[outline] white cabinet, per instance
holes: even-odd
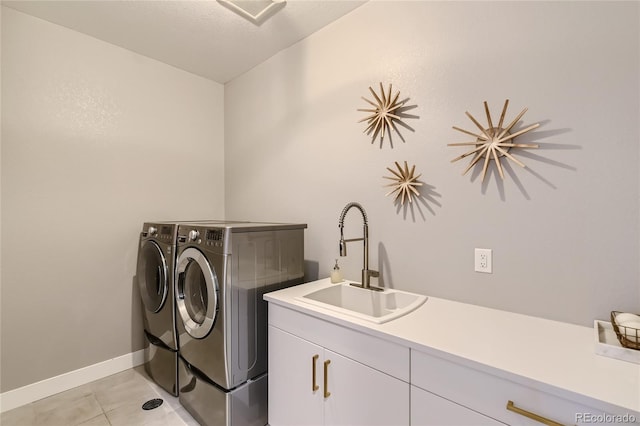
[[[331,394],[324,399],[324,424],[352,426],[357,425],[378,425],[382,426],[395,425],[409,425],[409,416],[408,411],[409,385],[399,380],[328,350],[325,350],[323,364],[331,362],[327,366],[327,391]]]
[[[411,386],[411,426],[466,426],[470,425],[479,426],[504,426],[504,424],[432,393],[421,389],[415,386]]]
[[[329,425],[368,426],[409,425],[409,387],[408,383],[336,351],[332,344],[321,345],[311,341],[315,332],[319,341],[323,341],[325,327],[334,328],[338,350],[343,342],[346,346],[357,346],[360,338],[367,340],[369,336],[291,311],[284,314],[293,317],[294,322],[285,321],[284,328],[296,328],[311,319],[310,327],[303,327],[305,338],[292,334],[273,324],[272,318],[281,326],[270,305],[269,346],[269,425],[274,426]],[[397,368],[397,359],[390,358],[386,361],[391,369]],[[387,342],[380,340],[382,353]],[[408,352],[405,366],[408,373]],[[402,356],[401,365],[406,360]]]
[[[270,426],[285,425],[309,426],[323,424],[323,400],[321,396],[322,389],[316,387],[322,384],[317,381],[322,378],[317,369],[322,367],[318,356],[323,353],[323,348],[285,332],[270,325],[268,331],[269,350],[268,363],[269,380],[268,385],[268,418]],[[314,381],[314,368],[316,372]]]
[[[585,328],[432,298],[423,306],[405,317],[383,324],[371,324],[314,308],[296,300],[304,293],[329,285],[327,279],[304,286],[296,286],[268,294],[270,335],[269,350],[269,418],[271,426],[292,425],[421,425],[499,425],[538,426],[543,422],[547,424],[630,423],[640,425],[640,417],[638,388],[640,375],[637,366],[600,357],[591,353],[592,332]],[[441,327],[465,323],[467,317],[479,323],[476,338],[462,345],[443,334]],[[518,341],[527,345],[517,345],[502,338],[509,330],[518,330]],[[324,368],[327,361],[327,387],[324,386]],[[313,387],[313,365],[316,369],[316,391]],[[332,394],[325,399],[324,389]]]
[[[552,394],[519,384],[509,380],[435,356],[417,351],[411,351],[411,373],[412,393],[415,387],[426,390],[433,395],[455,403],[460,409],[452,409],[445,404],[438,404],[437,410],[455,415],[466,409],[479,416],[488,417],[510,425],[538,425],[542,423],[558,425],[589,423],[589,415],[601,415],[606,419],[599,424],[611,424],[607,419],[615,419],[615,417],[601,411]],[[424,413],[419,412],[411,414],[424,418]],[[412,424],[420,424],[415,422],[412,417]],[[483,424],[500,424],[496,422]]]

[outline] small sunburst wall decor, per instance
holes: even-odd
[[[453,126],[454,129],[476,138],[476,140],[471,142],[450,143],[448,146],[471,146],[475,148],[458,157],[454,158],[451,162],[457,161],[473,154],[474,156],[467,168],[464,170],[463,175],[467,173],[474,165],[484,158],[482,174],[482,182],[484,182],[488,167],[489,161],[493,160],[500,176],[504,181],[504,173],[501,161],[501,157],[506,157],[518,165],[524,168],[526,165],[514,157],[508,152],[513,148],[538,148],[538,144],[519,144],[515,143],[514,138],[539,127],[539,123],[533,124],[523,129],[510,133],[512,129],[518,122],[526,112],[526,108],[509,124],[503,128],[504,120],[510,100],[506,99],[497,127],[493,125],[487,102],[485,100],[484,105],[488,124],[486,128],[481,125],[469,112],[465,113],[481,132],[480,134]]]
[[[380,93],[378,94],[369,86],[369,91],[373,95],[374,101],[362,97],[363,100],[370,104],[373,108],[361,108],[357,110],[369,114],[358,122],[367,122],[367,126],[364,131],[367,135],[372,135],[372,142],[373,144],[379,136],[381,146],[386,136],[391,137],[391,128],[404,141],[398,129],[397,123],[412,130],[412,129],[403,122],[401,112],[409,98],[399,101],[399,90],[392,96],[392,86],[390,83],[386,94],[382,83],[380,81]]]
[[[420,194],[416,188],[423,185],[423,183],[418,181],[422,174],[415,175],[415,165],[413,165],[410,170],[407,163],[405,160],[403,169],[398,163],[394,161],[397,171],[387,167],[387,170],[392,173],[393,176],[382,176],[386,179],[393,180],[394,182],[384,186],[394,187],[394,189],[385,195],[388,196],[395,193],[394,203],[400,200],[401,205],[403,205],[407,199],[411,204],[414,196],[419,198]]]

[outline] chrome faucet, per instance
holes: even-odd
[[[344,208],[341,213],[339,220],[340,235],[339,248],[340,257],[343,257],[347,255],[346,242],[363,241],[364,247],[364,260],[362,272],[362,280],[360,285],[351,283],[351,285],[367,289],[376,290],[381,291],[381,288],[370,286],[370,277],[379,277],[379,271],[371,270],[369,268],[368,233],[368,222],[366,213],[363,207],[359,203],[353,202],[349,202]],[[348,239],[344,240],[344,220],[347,213],[352,207],[356,208],[362,213],[364,225],[362,238]]]

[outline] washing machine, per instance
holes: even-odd
[[[175,255],[177,231],[179,222],[165,221],[163,222],[145,222],[140,235],[138,251],[136,276],[140,295],[143,303],[143,317],[145,344],[145,370],[154,381],[176,397],[178,393],[178,376],[177,372],[179,344],[176,329],[174,293]],[[195,221],[192,223],[223,223],[223,221]]]
[[[182,224],[178,226],[175,271],[176,322],[180,345],[179,360],[180,379],[179,402],[202,425],[230,426],[267,425],[267,306],[262,297],[264,293],[302,283],[304,278],[304,224],[251,223],[199,224]]]
[[[175,309],[173,285],[176,241],[178,222],[145,222],[143,226],[139,242],[136,277],[139,291],[143,304],[143,318],[145,341],[144,353],[145,357],[145,362],[144,366],[147,373],[157,384],[172,394],[177,396],[178,390],[178,345],[175,321]]]

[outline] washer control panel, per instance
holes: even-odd
[[[158,241],[162,241],[170,243],[174,242],[175,234],[175,225],[161,224],[145,224],[142,233],[142,237],[153,238]]]

